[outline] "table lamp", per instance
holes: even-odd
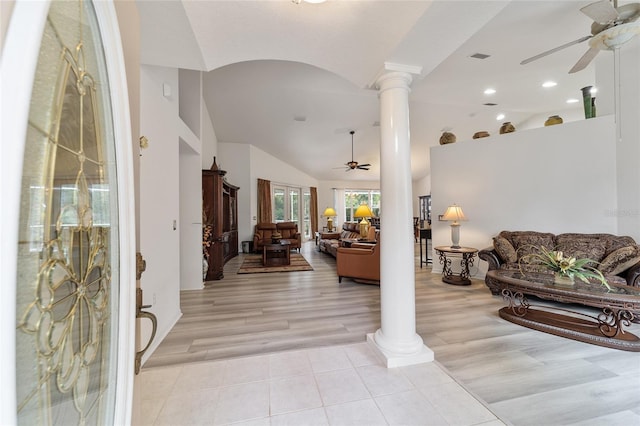
[[[449,206],[445,212],[440,219],[447,221],[452,221],[451,226],[451,235],[452,243],[451,248],[460,248],[459,242],[460,234],[460,225],[459,221],[465,221],[467,220],[460,206],[454,204]]]
[[[360,225],[360,234],[362,238],[366,238],[368,230],[370,224],[366,219],[375,216],[371,210],[368,205],[363,203],[359,206],[354,214],[354,218],[362,218],[362,220],[359,225]]]
[[[327,228],[330,233],[333,229],[333,220],[332,218],[337,216],[337,214],[333,207],[327,207],[324,211],[323,216],[327,217]]]

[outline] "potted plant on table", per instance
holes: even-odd
[[[522,263],[535,264],[541,265],[554,273],[554,283],[561,285],[573,285],[576,277],[587,284],[590,279],[598,281],[608,289],[611,289],[604,276],[598,269],[591,265],[598,264],[594,260],[587,258],[582,258],[578,259],[571,256],[565,256],[562,251],[549,250],[542,246],[539,247],[533,246],[535,252],[524,255],[518,263],[522,272]]]

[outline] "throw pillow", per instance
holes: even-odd
[[[517,263],[517,256],[516,251],[512,244],[505,238],[500,236],[498,236],[493,238],[493,242],[494,248],[497,253],[502,260],[507,263]]]
[[[599,270],[605,275],[617,275],[640,261],[640,249],[636,246],[626,246],[618,249],[611,253],[600,263]]]
[[[532,254],[539,254],[539,248],[544,247],[549,250],[553,250],[554,246],[554,235],[550,233],[543,233],[531,231],[524,231],[522,232],[513,232],[511,236],[512,241],[517,254],[518,260],[520,260],[525,256]],[[529,258],[530,263],[536,263],[535,259]]]

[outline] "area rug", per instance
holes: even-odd
[[[307,271],[314,270],[311,266],[301,254],[295,253],[291,253],[290,257],[291,263],[290,265],[282,265],[265,267],[262,263],[262,255],[247,255],[237,273],[240,274],[261,273],[278,272]]]

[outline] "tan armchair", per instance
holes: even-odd
[[[358,282],[371,283],[379,284],[380,278],[380,248],[379,243],[374,244],[354,243],[349,248],[345,247],[338,247],[336,259],[337,273],[340,284],[343,277],[348,277],[353,279]]]

